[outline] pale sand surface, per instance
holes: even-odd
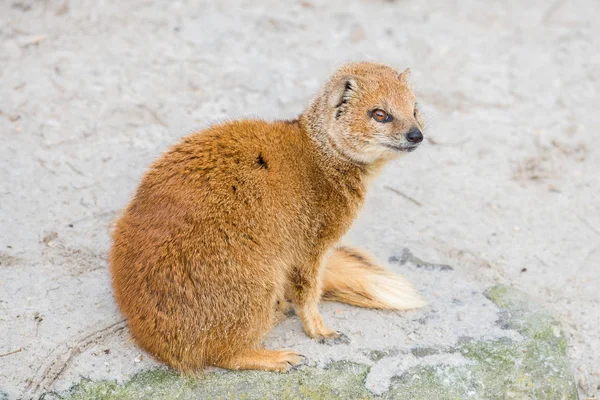
[[[127,202],[147,164],[181,136],[218,121],[240,117],[291,118],[298,114],[334,68],[346,61],[366,59],[388,63],[400,69],[410,66],[416,90],[429,123],[429,138],[420,150],[389,166],[373,186],[363,214],[348,239],[365,247],[383,260],[399,255],[405,246],[422,259],[454,266],[452,273],[406,268],[405,272],[430,301],[432,310],[442,310],[455,297],[467,304],[463,316],[437,320],[435,328],[410,337],[418,314],[403,314],[392,319],[381,313],[342,307],[344,317],[337,317],[338,305],[324,305],[324,315],[334,327],[348,332],[357,346],[384,347],[383,331],[397,323],[394,340],[413,345],[453,341],[465,326],[479,334],[497,335],[491,315],[469,310],[468,294],[498,283],[516,286],[550,309],[563,323],[581,396],[597,396],[600,379],[600,133],[600,33],[598,1],[382,1],[222,1],[200,6],[191,2],[127,1],[5,1],[0,2],[0,341],[0,354],[23,350],[0,358],[0,387],[11,399],[34,392],[30,380],[46,390],[65,390],[82,376],[122,380],[155,364],[128,341],[112,298],[106,261],[111,223]],[[290,319],[269,336],[268,346],[290,345],[306,351],[314,364],[348,357],[360,361],[360,356],[332,348],[323,352],[304,336],[297,320]],[[378,385],[377,375],[366,384]]]

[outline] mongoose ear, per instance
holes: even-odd
[[[409,85],[410,74],[411,74],[410,68],[406,68],[400,75],[399,73],[399,78],[402,83],[406,85]]]
[[[328,98],[328,103],[329,107],[334,108],[339,108],[349,100],[353,95],[356,91],[358,87],[356,80],[352,77],[341,77],[335,84]]]

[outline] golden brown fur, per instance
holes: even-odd
[[[325,297],[367,307],[403,309],[422,306],[423,302],[409,284],[381,267],[358,250],[332,249],[351,224],[364,201],[367,180],[386,162],[407,146],[404,136],[409,128],[420,125],[414,114],[414,96],[407,84],[407,72],[401,75],[389,67],[368,63],[355,63],[342,67],[327,84],[298,121],[268,123],[256,120],[241,120],[213,127],[185,138],[154,163],[144,177],[133,199],[117,223],[110,260],[115,297],[138,344],[162,361],[182,371],[195,371],[208,364],[234,369],[255,369],[284,371],[300,362],[300,356],[292,351],[267,350],[261,347],[261,340],[274,324],[276,305],[288,296],[292,301],[308,335],[320,341],[335,338],[340,335],[326,327],[317,308],[324,284]],[[396,118],[385,126],[371,120],[367,113],[374,107],[386,108]],[[376,292],[380,285],[388,286],[389,297],[381,298]],[[383,145],[388,142],[397,145],[395,149]]]

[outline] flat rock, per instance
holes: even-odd
[[[266,345],[273,348],[285,347],[297,349],[307,356],[308,364],[292,372],[283,374],[252,371],[226,371],[214,368],[199,377],[182,377],[174,371],[156,365],[145,356],[128,359],[132,355],[117,342],[111,343],[118,349],[105,353],[97,346],[92,346],[79,356],[79,373],[88,376],[108,375],[93,369],[103,369],[101,364],[92,369],[89,358],[105,357],[114,365],[129,365],[133,362],[148,366],[123,383],[112,379],[97,380],[85,378],[67,390],[42,393],[42,399],[213,399],[217,398],[270,399],[366,399],[370,398],[451,399],[511,398],[578,399],[571,368],[566,353],[567,344],[560,323],[517,289],[499,285],[483,290],[465,290],[453,294],[452,300],[440,293],[439,297],[429,296],[431,303],[425,310],[406,313],[365,310],[335,303],[326,303],[322,307],[326,320],[337,329],[343,329],[351,340],[349,344],[321,345],[305,337],[296,317],[291,317],[278,326],[268,338]],[[403,249],[405,264],[393,267],[409,275],[430,274],[431,288],[452,292],[452,286],[465,284],[460,275],[448,268],[422,268],[423,262]],[[122,324],[116,324],[112,332],[122,340],[124,332]],[[441,281],[452,282],[443,287]]]

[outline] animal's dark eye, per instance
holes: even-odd
[[[372,111],[371,115],[374,120],[378,122],[383,123],[389,122],[392,120],[392,116],[380,109],[375,109],[377,110]]]

